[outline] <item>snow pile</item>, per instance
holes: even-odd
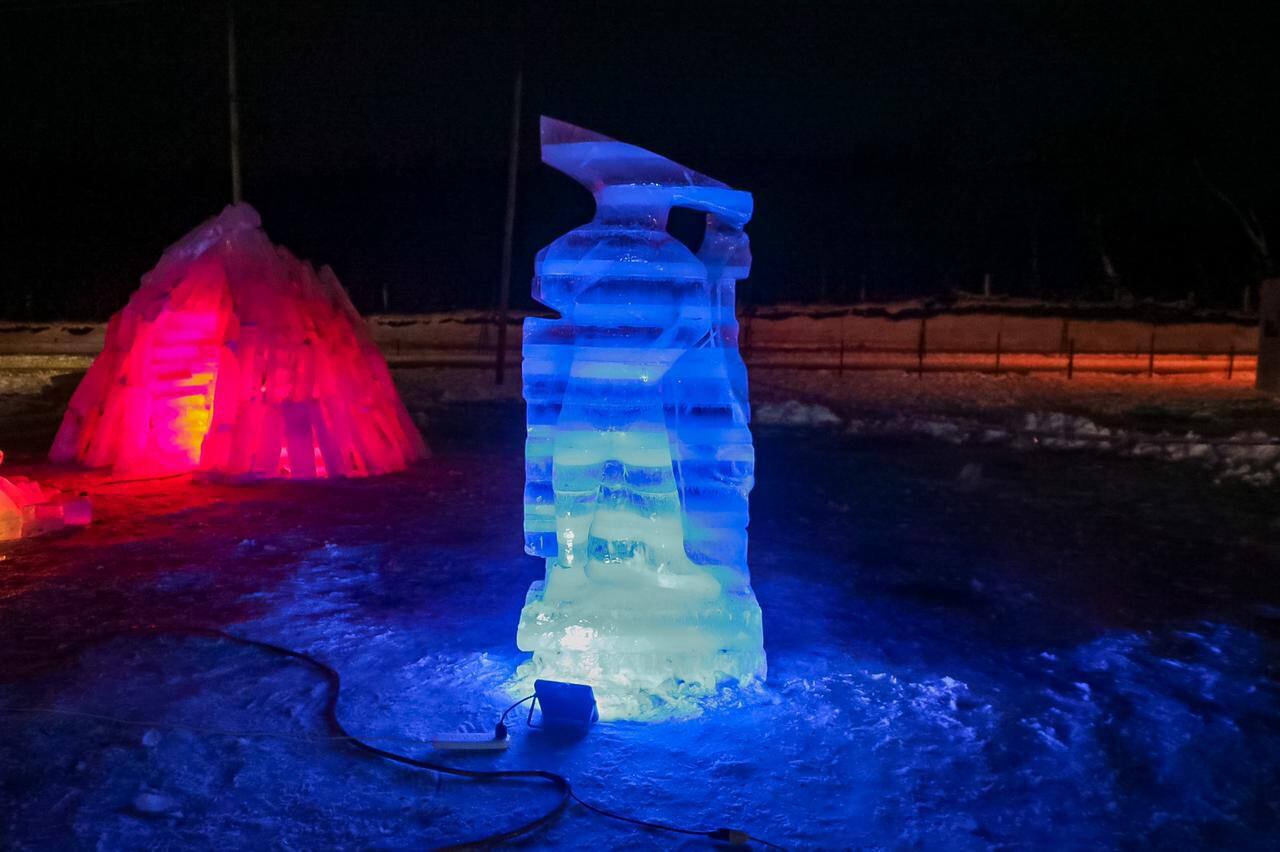
[[[847,433],[857,435],[895,435],[908,434],[919,435],[957,445],[968,443],[1006,443],[1012,435],[1008,429],[993,427],[972,418],[900,414],[888,418],[851,418],[844,429]]]
[[[1220,464],[1225,466],[1217,480],[1236,479],[1251,485],[1270,485],[1280,477],[1280,441],[1259,429],[1252,432],[1235,433],[1228,441],[1213,448]]]
[[[753,417],[756,423],[762,425],[824,426],[838,426],[842,421],[832,410],[820,404],[808,404],[793,399],[778,404],[767,403],[755,407]]]
[[[1053,449],[1086,449],[1105,452],[1110,451],[1129,457],[1179,462],[1186,461],[1197,462],[1215,472],[1215,484],[1232,479],[1256,486],[1272,485],[1280,474],[1280,438],[1259,430],[1237,432],[1226,439],[1211,439],[1191,430],[1179,435],[1164,431],[1154,434],[1100,426],[1088,418],[1053,412],[1028,412],[1024,417],[1021,430],[1015,435],[1013,445],[1021,450],[1038,445]]]
[[[1109,450],[1125,438],[1124,430],[1102,427],[1089,418],[1060,412],[1026,412],[1017,431],[1018,446],[1026,446],[1027,441],[1055,449],[1090,449]]]

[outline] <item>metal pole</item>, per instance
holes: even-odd
[[[1150,336],[1148,363],[1148,370],[1147,372],[1148,378],[1152,378],[1154,374],[1155,354],[1155,348],[1156,332],[1153,326]]]
[[[522,93],[522,68],[518,68],[515,78],[512,111],[506,206],[497,316],[497,348],[495,362],[495,384],[500,385],[504,383],[505,373],[507,322],[509,309],[511,265],[517,184]]]
[[[1066,374],[1067,379],[1070,380],[1073,378],[1074,370],[1075,346],[1074,338],[1070,338],[1068,344],[1068,358]]]
[[[841,323],[840,328],[841,332],[840,341],[838,375],[843,376],[845,361],[845,350],[846,346],[845,335],[845,322],[847,315],[846,313],[841,319]]]
[[[227,48],[228,66],[227,75],[229,122],[229,146],[232,198],[232,203],[240,203],[242,199],[242,190],[239,137],[239,107],[237,73],[237,59],[235,27],[234,0],[227,0]]]
[[[997,376],[1001,375],[1002,334],[1002,331],[997,331],[995,350],[995,373]]]
[[[1235,345],[1234,342],[1229,347],[1227,371],[1226,377],[1228,381],[1232,379],[1234,370],[1235,350]]]

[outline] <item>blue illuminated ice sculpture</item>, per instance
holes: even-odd
[[[525,320],[523,376],[528,415],[525,503],[525,550],[546,560],[546,579],[533,583],[520,619],[516,643],[534,655],[520,675],[588,683],[595,687],[605,716],[643,717],[653,708],[703,696],[727,682],[745,685],[766,676],[761,611],[750,586],[747,559],[748,496],[755,469],[744,366],[737,347],[734,283],[750,271],[749,242],[742,229],[752,215],[752,196],[650,152],[544,116],[541,122],[542,161],[588,187],[598,205],[594,220],[560,237],[538,254],[532,295],[560,317]],[[697,256],[665,229],[673,206],[706,213],[706,231]]]

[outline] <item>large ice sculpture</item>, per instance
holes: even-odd
[[[398,471],[427,454],[425,443],[401,402],[384,359],[337,279],[327,265],[317,270],[269,241],[253,208],[237,203],[198,227],[166,251],[127,304],[108,324],[105,346],[74,394],[50,454],[53,461],[75,461],[94,467],[111,465],[117,474],[147,475],[194,470],[238,478],[360,476]]]
[[[766,672],[761,613],[750,585],[747,564],[748,498],[754,467],[744,364],[738,352],[734,283],[750,270],[749,242],[742,230],[752,213],[752,196],[647,151],[544,116],[541,123],[542,161],[585,185],[596,197],[595,219],[559,238],[537,255],[532,295],[560,315],[555,319],[527,318],[524,331],[524,392],[528,409],[525,505],[525,552],[546,558],[546,577],[531,586],[518,629],[517,646],[535,654],[521,674],[590,683],[601,697],[601,710],[614,716],[641,715],[653,704],[713,690],[719,682],[762,680]],[[673,206],[706,212],[706,233],[697,256],[665,230]]]

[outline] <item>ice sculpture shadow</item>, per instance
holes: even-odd
[[[604,716],[641,716],[651,705],[706,693],[726,682],[748,683],[765,677],[761,611],[750,586],[747,565],[748,497],[755,469],[744,366],[737,348],[734,283],[747,275],[751,259],[744,227],[752,213],[752,196],[643,149],[544,116],[541,127],[543,161],[590,189],[598,206],[592,221],[558,238],[536,257],[533,296],[560,315],[555,319],[528,318],[524,333],[524,393],[528,408],[525,504],[525,552],[546,558],[546,578],[531,587],[517,634],[518,646],[535,654],[520,674],[589,683],[597,690]],[[707,229],[697,256],[665,229],[674,206],[704,212]]]

